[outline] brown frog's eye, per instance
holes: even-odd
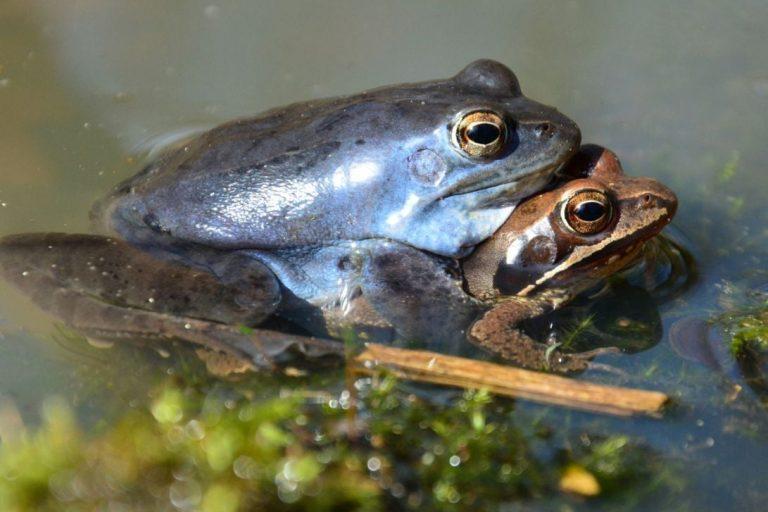
[[[603,192],[595,190],[588,190],[579,192],[573,196],[564,204],[562,212],[563,220],[568,227],[577,233],[584,235],[591,235],[599,233],[607,227],[611,219],[612,210],[610,200]]]
[[[455,125],[454,130],[454,141],[462,151],[469,156],[477,158],[488,158],[497,155],[503,148],[506,137],[506,125],[499,115],[490,111],[476,111],[465,114]]]

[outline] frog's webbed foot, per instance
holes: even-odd
[[[71,290],[56,289],[50,287],[43,301],[38,297],[32,297],[37,303],[75,330],[90,338],[107,341],[132,341],[155,347],[178,340],[185,341],[216,355],[216,365],[211,364],[210,358],[203,358],[209,368],[216,374],[239,372],[247,370],[274,370],[278,365],[278,361],[291,352],[310,359],[317,359],[328,356],[342,357],[344,353],[343,344],[334,341],[275,331],[231,325],[195,318],[141,310],[112,305]],[[223,371],[222,361],[226,361],[229,370]]]
[[[230,354],[198,347],[195,352],[199,359],[204,362],[209,373],[218,377],[230,377],[239,374],[247,373],[254,370],[253,364],[249,361],[244,360]]]
[[[344,345],[337,341],[259,329],[247,329],[248,332],[232,333],[235,337],[243,337],[246,350],[251,343],[255,348],[256,354],[249,350],[243,352],[232,349],[232,338],[228,339],[222,349],[215,349],[208,343],[195,350],[198,357],[205,363],[208,370],[211,374],[219,376],[228,376],[261,369],[275,370],[280,366],[276,361],[286,354],[291,353],[313,360],[329,357],[342,358],[344,354]]]
[[[614,348],[603,348],[581,353],[567,353],[560,351],[556,344],[546,344],[537,342],[514,325],[525,319],[542,314],[548,306],[544,302],[521,299],[510,299],[488,311],[470,327],[468,338],[471,342],[492,353],[526,368],[547,370],[559,373],[581,371],[591,367],[591,360],[598,355],[606,353],[616,353]]]
[[[588,364],[588,369],[591,370],[608,373],[618,377],[626,381],[631,378],[629,374],[620,368],[608,364],[602,363],[598,363],[591,361]],[[617,353],[621,351],[617,349],[612,353]]]

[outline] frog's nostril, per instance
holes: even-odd
[[[648,209],[663,206],[664,203],[662,198],[653,194],[647,193],[640,198],[640,208],[644,209]]]
[[[554,130],[552,124],[547,122],[545,122],[537,125],[535,129],[535,133],[537,137],[541,138],[546,137],[551,135]]]

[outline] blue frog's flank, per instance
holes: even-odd
[[[554,109],[523,97],[517,78],[505,65],[489,60],[477,60],[450,79],[385,87],[355,95],[293,104],[214,128],[148,166],[144,171],[117,187],[114,193],[97,207],[94,215],[103,219],[111,231],[131,242],[156,245],[181,241],[222,249],[279,249],[334,244],[339,241],[388,239],[445,256],[463,256],[498,229],[514,208],[516,201],[540,189],[580,145],[578,125]]]

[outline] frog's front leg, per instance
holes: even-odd
[[[324,353],[339,354],[342,346],[335,342],[271,331],[244,328],[257,325],[272,314],[280,300],[279,283],[269,269],[259,262],[240,254],[220,253],[204,248],[196,248],[185,256],[180,252],[161,256],[150,254],[121,241],[101,236],[54,234],[11,235],[0,241],[0,266],[3,276],[32,298],[35,303],[85,335],[97,339],[132,339],[156,343],[163,340],[181,339],[209,349],[228,354],[252,366],[271,366],[273,358],[292,348],[312,356]]]
[[[556,372],[567,372],[584,370],[590,366],[591,359],[600,354],[615,352],[615,349],[608,348],[579,353],[564,353],[558,350],[557,345],[549,345],[535,341],[518,327],[519,323],[527,319],[539,316],[555,309],[571,298],[556,291],[549,291],[532,298],[524,297],[509,297],[485,313],[469,330],[468,337],[471,342],[501,357],[527,368],[550,370]]]

